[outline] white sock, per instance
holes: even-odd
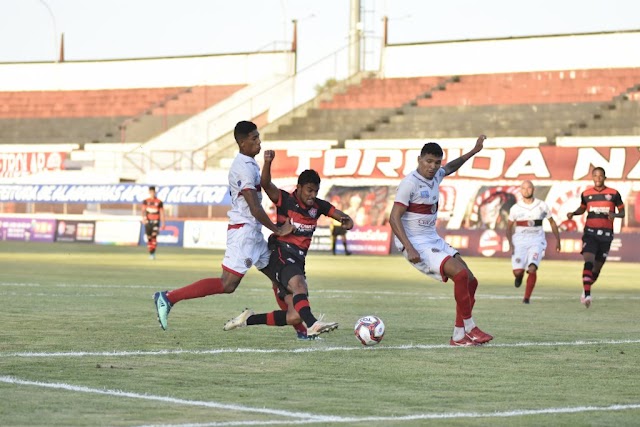
[[[452,338],[454,341],[458,341],[464,338],[465,334],[465,330],[464,327],[454,327]]]
[[[476,325],[472,317],[468,318],[470,319],[463,319],[464,323],[464,329],[466,332],[470,332],[472,329],[476,327]]]

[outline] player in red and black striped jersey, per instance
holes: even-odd
[[[587,211],[587,219],[584,228],[582,254],[585,261],[583,271],[583,293],[581,297],[581,302],[586,308],[590,307],[592,301],[591,288],[597,279],[606,260],[614,234],[614,218],[625,218],[625,209],[623,201],[619,192],[612,188],[605,186],[605,170],[601,167],[596,167],[592,172],[593,186],[584,191],[581,196],[581,205],[576,211],[567,213],[567,217],[570,221],[575,215],[580,215]]]
[[[160,230],[164,228],[164,211],[163,202],[157,198],[155,186],[149,186],[149,197],[142,202],[142,222],[145,228],[145,232],[147,239],[147,246],[149,253],[150,259],[154,260],[157,244],[157,237]]]
[[[248,309],[225,325],[224,330],[230,330],[238,327],[263,324],[273,326],[295,325],[304,322],[307,327],[307,335],[311,337],[336,329],[339,325],[334,322],[326,322],[312,314],[308,298],[308,286],[305,275],[305,258],[320,216],[325,215],[341,222],[342,226],[349,231],[354,224],[351,218],[328,202],[317,198],[321,179],[315,170],[305,170],[299,175],[296,190],[290,194],[281,190],[271,182],[271,164],[275,156],[274,150],[267,150],[264,155],[265,161],[261,177],[261,185],[271,200],[275,203],[277,210],[277,224],[283,224],[290,220],[295,229],[291,234],[280,236],[272,235],[269,240],[272,251],[268,267],[275,283],[278,287],[280,297],[287,303],[287,309],[269,313],[255,314]]]

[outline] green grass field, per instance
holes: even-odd
[[[221,325],[247,306],[260,313],[276,307],[269,284],[257,270],[248,274],[236,293],[181,302],[173,308],[166,333],[158,325],[152,300],[153,291],[180,287],[204,277],[219,277],[222,252],[159,248],[157,261],[149,261],[143,248],[65,244],[0,243],[0,425],[226,426],[302,424],[411,426],[426,425],[516,425],[611,426],[638,425],[640,414],[640,301],[637,264],[608,263],[593,291],[594,303],[588,311],[579,302],[582,262],[543,261],[531,305],[521,304],[524,287],[515,289],[508,259],[466,259],[480,281],[474,317],[479,326],[496,337],[483,347],[453,348],[448,345],[454,318],[453,285],[438,283],[419,274],[400,257],[335,256],[310,253],[307,266],[312,310],[340,323],[339,329],[314,342],[297,341],[292,327],[253,327],[224,332]],[[352,329],[358,317],[369,314],[379,315],[386,323],[386,334],[380,346],[365,349],[355,338]]]

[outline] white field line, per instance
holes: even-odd
[[[479,347],[473,348],[453,347],[448,344],[425,345],[417,344],[408,344],[397,346],[389,346],[381,345],[374,347],[355,346],[351,347],[308,347],[293,349],[226,348],[203,350],[168,350],[146,351],[137,350],[127,351],[106,351],[100,352],[86,351],[64,352],[10,352],[0,353],[0,358],[45,358],[66,357],[70,358],[93,357],[118,357],[141,356],[190,355],[246,354],[302,354],[316,352],[344,352],[353,351],[422,350],[450,349],[454,351],[477,351]],[[527,342],[496,344],[485,344],[480,347],[489,348],[549,347],[559,347],[626,344],[640,344],[640,340],[582,340],[570,342]]]
[[[62,383],[53,383],[25,380],[9,376],[0,376],[0,382],[10,384],[41,387],[45,388],[58,389],[77,392],[140,399],[189,406],[195,406],[227,410],[243,412],[257,413],[287,417],[292,417],[298,419],[312,419],[320,421],[325,421],[332,420],[333,417],[327,416],[317,415],[301,412],[292,412],[288,411],[264,408],[256,408],[242,405],[230,404],[226,404],[215,402],[189,400],[163,396],[157,396],[123,391],[119,390],[99,389]]]
[[[429,300],[449,300],[453,298],[449,295],[434,296],[428,294],[428,290],[421,292],[381,291],[351,290],[338,289],[318,290],[311,290],[312,295],[320,294],[325,298],[333,296],[342,297],[349,295],[366,295],[381,296],[418,297]],[[147,289],[151,292],[157,290],[158,286],[154,287],[139,285],[110,285],[88,284],[68,284],[62,283],[47,285],[35,283],[0,282],[0,287],[43,287],[68,288],[77,289],[86,288],[107,290],[114,289]],[[521,292],[517,295],[485,294],[481,292],[476,294],[478,299],[505,300],[522,300]],[[603,295],[597,295],[597,300],[639,300],[640,296],[630,294],[628,295],[615,295],[611,296]],[[566,294],[559,296],[535,296],[535,300],[575,299],[575,296],[567,296]],[[263,288],[247,287],[241,289],[246,292],[256,292],[258,293],[271,292],[271,288],[267,287]],[[107,297],[111,297],[114,295],[108,294],[95,294],[86,296]],[[55,294],[39,293],[34,295],[42,296],[57,295]],[[26,295],[19,293],[11,293],[11,295]],[[512,286],[504,288],[512,290]]]
[[[224,404],[216,402],[198,401],[161,396],[128,392],[117,390],[99,389],[62,383],[51,383],[25,380],[7,376],[0,376],[0,382],[17,385],[32,386],[86,393],[147,400],[180,405],[205,407],[233,411],[256,413],[291,418],[295,420],[240,421],[173,425],[172,427],[185,427],[190,426],[205,427],[282,424],[347,423],[393,422],[402,421],[467,418],[497,418],[533,415],[560,414],[600,411],[614,411],[640,409],[640,404],[622,404],[606,406],[587,406],[514,410],[508,411],[483,413],[479,412],[426,413],[401,416],[345,417],[295,412],[265,408],[256,408],[242,405]]]

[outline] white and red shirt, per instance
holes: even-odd
[[[548,205],[543,201],[535,198],[531,204],[520,201],[511,207],[509,214],[509,221],[513,221],[515,225],[514,233],[512,239],[515,246],[520,243],[545,240],[545,236],[542,221],[550,216]]]
[[[416,242],[429,241],[438,236],[436,230],[436,224],[439,196],[439,185],[447,173],[444,168],[440,168],[436,173],[432,179],[427,179],[421,175],[415,170],[402,179],[398,187],[395,202],[404,206],[407,208],[406,212],[402,215],[401,219],[406,235],[412,243]]]
[[[254,158],[238,153],[231,166],[228,176],[231,201],[231,208],[228,212],[229,220],[229,225],[240,224],[249,224],[260,225],[260,222],[252,215],[248,204],[242,194],[242,190],[249,189],[257,190],[258,202],[262,203],[262,196],[260,184],[260,167]]]

